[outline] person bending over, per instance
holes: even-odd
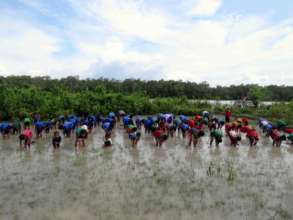
[[[59,131],[55,131],[53,135],[52,142],[54,150],[55,149],[56,149],[60,148],[60,144],[62,139],[60,135],[60,132]]]

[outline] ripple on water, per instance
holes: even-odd
[[[271,219],[293,219],[293,172],[292,147],[285,145],[281,148],[272,148],[270,140],[263,138],[257,148],[249,148],[247,140],[242,140],[238,148],[229,147],[227,140],[218,148],[208,148],[208,137],[204,137],[197,148],[193,149],[186,146],[186,142],[180,138],[169,139],[160,149],[153,146],[152,138],[143,136],[137,148],[132,148],[123,130],[119,128],[115,132],[113,139],[115,144],[112,148],[102,149],[102,142],[103,133],[99,128],[90,136],[86,148],[75,151],[73,139],[65,139],[60,150],[54,151],[50,146],[50,140],[37,140],[30,151],[19,150],[15,136],[10,140],[0,141],[0,219],[132,219]]]

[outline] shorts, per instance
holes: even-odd
[[[112,145],[112,141],[111,140],[108,140],[104,141],[104,146],[107,147],[111,146]]]
[[[216,142],[221,143],[222,141],[222,137],[220,136],[216,136],[218,137],[215,137]]]
[[[58,144],[59,145],[61,141],[61,137],[55,137],[55,139],[54,137],[52,141],[53,145],[57,145]]]
[[[25,138],[25,135],[21,134],[20,136],[19,134],[19,139],[21,140],[25,140],[26,136]]]
[[[42,132],[42,128],[36,128],[36,132],[40,134]]]
[[[24,122],[25,127],[26,126],[30,126],[30,122]]]
[[[132,141],[136,140],[137,137],[136,134],[131,133],[130,135],[129,133],[129,139]]]
[[[10,133],[10,129],[6,129],[3,131],[3,135],[4,134],[6,135]]]

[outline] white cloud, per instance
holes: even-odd
[[[155,64],[155,60],[160,58],[160,55],[154,54],[147,54],[139,53],[135,51],[128,51],[125,46],[124,42],[117,38],[109,38],[103,45],[99,45],[91,43],[87,43],[83,42],[84,43],[79,44],[79,48],[83,53],[93,57],[99,57],[99,62],[103,62],[105,64],[109,64],[114,62],[118,62],[122,64],[131,63],[136,63],[140,65],[142,67],[150,65]]]
[[[146,6],[142,1],[126,0],[91,0],[93,1],[88,1],[88,3],[81,11],[88,15],[95,17],[98,22],[103,22],[111,28],[117,34],[127,35],[142,38],[151,41],[157,42],[161,42],[170,32],[170,30],[166,28],[169,23],[169,17],[161,11],[155,9],[151,9]]]
[[[0,58],[1,66],[5,66],[3,69],[8,71],[12,73],[31,72],[40,72],[44,71],[44,66],[43,62],[48,62],[48,58],[50,55],[58,50],[57,45],[57,41],[45,33],[39,30],[32,27],[26,23],[21,21],[16,21],[18,22],[2,19],[1,18],[0,25],[3,28],[0,32],[0,39],[1,43],[0,48]]]
[[[125,0],[93,0],[89,1],[71,0],[71,6],[83,19],[83,23],[79,19],[71,19],[63,21],[66,27],[60,31],[67,36],[77,50],[75,53],[61,59],[54,54],[62,49],[63,35],[57,35],[43,28],[34,26],[30,22],[17,19],[0,19],[0,26],[4,28],[0,32],[0,74],[9,73],[13,74],[17,73],[48,74],[59,77],[79,73],[81,77],[96,76],[102,76],[122,78],[131,77],[147,79],[160,78],[189,80],[200,82],[205,80],[213,84],[253,83],[268,84],[272,83],[283,84],[293,84],[293,64],[290,60],[293,56],[293,24],[292,20],[272,24],[263,16],[252,16],[228,15],[217,20],[210,19],[188,20],[184,16],[180,19],[161,9],[150,8],[145,1]],[[152,50],[138,50],[130,45],[133,39],[137,39],[141,42],[152,42],[156,47]],[[213,14],[219,6],[214,4]],[[199,1],[197,6],[204,4]]]
[[[84,59],[85,58],[79,56],[68,58],[64,60],[58,58],[54,55],[61,49],[60,46],[61,39],[46,32],[36,27],[25,21],[19,20],[9,20],[3,17],[0,21],[0,25],[2,28],[0,31],[0,75],[19,74],[29,74],[34,76],[43,75],[47,75],[49,74],[54,77],[58,77],[66,75],[70,75],[74,73],[79,73],[87,69],[89,65]]]
[[[222,0],[198,0],[194,7],[191,8],[188,12],[189,15],[196,16],[211,16],[215,14],[220,7],[222,3]]]

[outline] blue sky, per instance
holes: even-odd
[[[224,85],[245,83],[274,84],[282,84],[293,85],[293,0],[287,0],[149,0],[16,0],[1,0],[0,5],[0,75],[9,75],[28,74],[33,76],[46,75],[59,78],[78,74],[81,78],[104,77],[119,79],[131,78],[152,79],[172,79],[197,82],[206,81],[213,85]]]

